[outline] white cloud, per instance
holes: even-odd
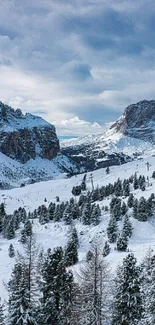
[[[60,121],[55,121],[52,123],[56,126],[57,130],[57,133],[60,135],[72,135],[77,136],[86,135],[90,133],[92,134],[104,132],[103,131],[106,129],[100,125],[96,122],[91,123],[87,121],[83,120],[82,120],[77,116],[72,117],[72,118]]]

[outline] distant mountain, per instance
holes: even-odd
[[[155,155],[155,101],[150,101],[144,100],[126,108],[122,116],[112,125],[108,131],[103,134],[93,135],[76,139],[67,140],[61,142],[61,152],[71,158],[82,167],[89,171],[103,167],[122,164],[132,160],[136,158],[140,159],[149,155]]]
[[[44,120],[40,117],[29,114],[24,115],[20,109],[15,110],[9,106],[0,102],[0,188],[19,186],[29,182],[33,182],[45,179],[46,180],[57,176],[61,173],[72,173],[77,171],[75,164],[68,158],[62,155],[60,152],[59,140],[56,134],[56,131],[54,126]]]
[[[117,132],[121,132],[124,135],[140,139],[146,141],[148,141],[155,144],[155,100],[147,101],[149,100],[144,100],[134,104],[133,104],[129,106],[125,109],[124,113],[111,127],[111,129]]]

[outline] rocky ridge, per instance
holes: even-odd
[[[111,126],[111,130],[113,130],[116,132],[120,132],[124,135],[134,137],[132,138],[137,138],[145,141],[149,141],[153,143],[155,143],[155,100],[144,100],[137,103],[131,105],[126,108],[122,116]]]
[[[18,161],[22,163],[27,163],[30,159],[34,159],[38,156],[44,159],[52,159],[57,156],[57,155],[60,150],[59,141],[57,137],[55,127],[49,123],[44,120],[40,117],[29,114],[24,115],[20,109],[14,109],[0,102],[0,152],[1,152],[9,157]]]

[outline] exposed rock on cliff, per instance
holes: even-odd
[[[133,104],[129,106],[125,109],[124,113],[111,127],[111,129],[114,129],[117,133],[118,131],[125,135],[137,138],[145,141],[149,141],[155,143],[155,100],[147,101],[149,100],[144,100],[134,104]]]
[[[49,160],[57,156],[57,154],[60,150],[59,141],[56,134],[55,127],[41,118],[30,114],[22,114],[20,109],[15,110],[12,108],[0,102],[0,152],[8,156],[13,159],[17,160],[20,162],[25,163],[32,158],[34,159],[38,156]]]

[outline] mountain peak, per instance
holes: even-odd
[[[122,116],[111,126],[111,129],[113,129],[126,135],[145,140],[153,142],[155,141],[155,100],[144,100],[139,102],[138,102],[127,107],[124,112]]]
[[[28,160],[33,159],[39,156],[46,159],[51,159],[55,157],[60,150],[59,145],[59,141],[56,134],[55,127],[40,117],[27,113],[24,115],[20,109],[15,110],[11,107],[0,102],[0,151],[11,158],[23,163],[27,162]]]

